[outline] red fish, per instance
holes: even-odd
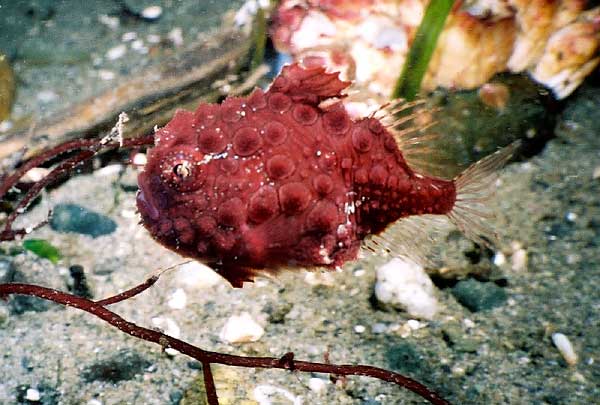
[[[357,257],[362,241],[375,235],[385,245],[385,230],[408,217],[434,214],[448,216],[468,237],[480,242],[492,233],[482,220],[480,192],[490,182],[490,177],[510,156],[514,148],[507,148],[480,161],[451,181],[416,173],[406,161],[400,148],[403,137],[381,119],[373,117],[351,119],[340,100],[349,83],[339,80],[337,73],[326,73],[323,67],[305,68],[295,64],[285,67],[266,92],[257,89],[247,97],[229,97],[221,105],[201,104],[195,112],[178,111],[170,122],[155,133],[155,145],[148,153],[147,164],[139,176],[138,208],[144,225],[157,241],[184,256],[197,259],[209,265],[236,287],[260,274],[273,274],[283,268],[335,268]]]

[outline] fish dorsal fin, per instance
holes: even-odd
[[[387,255],[393,257],[403,257],[424,266],[432,266],[431,256],[433,249],[441,235],[445,234],[453,227],[444,216],[432,215],[426,215],[406,217],[392,224],[380,234],[371,236],[365,239],[363,246],[363,250],[379,255]]]
[[[431,147],[440,139],[440,135],[435,132],[436,121],[434,117],[438,109],[426,107],[426,100],[420,99],[409,102],[402,99],[397,99],[383,106],[373,114],[375,118],[379,119],[382,123],[393,136],[404,158],[414,171],[419,173],[449,179],[453,176],[448,174],[449,170],[453,173],[451,163],[441,150]]]
[[[347,81],[343,81],[339,79],[339,72],[331,73],[327,73],[324,67],[320,66],[308,67],[302,67],[299,63],[283,66],[281,73],[275,78],[268,92],[280,92],[286,94],[295,101],[314,105],[318,105],[323,100],[336,97],[339,98],[346,97],[341,92],[351,84]]]

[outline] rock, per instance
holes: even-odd
[[[469,279],[458,282],[452,289],[451,292],[459,302],[473,312],[492,309],[501,305],[507,300],[507,295],[504,289],[491,282],[479,282],[473,279]]]
[[[125,380],[132,380],[136,375],[141,373],[152,364],[152,363],[137,352],[127,349],[123,349],[116,352],[103,360],[99,360],[85,367],[82,373],[84,380],[88,382],[97,381],[104,381],[114,383]]]
[[[117,225],[113,220],[108,217],[90,210],[84,207],[74,204],[67,203],[65,204],[58,204],[54,207],[50,223],[52,229],[59,232],[72,232],[96,237],[112,233],[116,230]]]
[[[411,343],[401,343],[391,347],[387,351],[386,356],[388,360],[389,367],[402,373],[413,374],[419,371],[423,366],[424,361],[423,357]]]
[[[321,378],[310,378],[308,384],[309,389],[317,394],[323,394],[327,389],[327,381]]]
[[[219,336],[222,341],[228,343],[242,343],[258,341],[264,333],[264,329],[253,319],[249,313],[244,312],[239,315],[231,316],[226,322]]]
[[[177,288],[173,293],[166,304],[172,309],[184,309],[187,304],[187,296],[184,290],[180,288]]]
[[[406,259],[396,258],[377,269],[377,279],[374,292],[377,300],[384,308],[391,307],[403,310],[413,317],[427,319],[432,319],[438,311],[438,302],[434,293],[434,287],[429,277],[425,272],[422,266]]]
[[[573,347],[573,346],[567,336],[561,333],[553,333],[551,337],[553,343],[559,351],[563,357],[565,361],[569,366],[573,366],[577,364],[578,360],[578,356]]]
[[[223,278],[220,276],[213,270],[209,267],[197,261],[191,261],[181,265],[175,274],[175,278],[178,285],[187,288],[197,289],[210,288],[223,283]]]

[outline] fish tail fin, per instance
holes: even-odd
[[[509,160],[520,146],[520,141],[516,141],[500,150],[480,160],[469,167],[463,172],[454,178],[456,193],[455,203],[451,211],[446,215],[454,225],[470,239],[477,243],[490,248],[497,244],[498,240],[497,234],[489,223],[489,220],[493,219],[494,215],[487,204],[494,195],[495,187],[495,181],[498,177],[498,172]]]

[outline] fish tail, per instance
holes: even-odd
[[[488,221],[494,218],[494,214],[491,210],[488,203],[495,193],[495,182],[498,177],[499,170],[506,164],[520,146],[519,140],[480,160],[469,167],[453,180],[456,192],[456,198],[453,208],[446,215],[464,235],[477,243],[491,248],[498,243],[498,236]]]

